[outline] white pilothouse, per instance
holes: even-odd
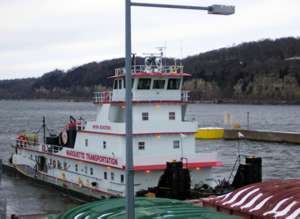
[[[90,196],[99,198],[105,196],[125,196],[125,170],[126,166],[125,159],[125,87],[124,68],[115,69],[115,74],[110,78],[114,80],[112,91],[95,92],[94,103],[97,108],[97,116],[95,121],[76,120],[71,116],[70,121],[58,135],[51,135],[45,138],[43,143],[39,143],[38,135],[25,133],[18,136],[14,154],[12,158],[12,163],[19,171],[28,176]],[[156,186],[161,175],[166,166],[166,162],[183,161],[184,167],[190,170],[192,187],[198,184],[208,183],[211,168],[222,165],[217,159],[217,154],[213,152],[201,152],[201,145],[196,151],[196,144],[194,134],[197,127],[197,122],[184,120],[189,99],[188,91],[182,91],[183,78],[191,75],[183,72],[183,66],[172,65],[168,66],[162,64],[162,57],[149,56],[145,60],[145,65],[134,65],[132,69],[133,135],[133,155],[135,175],[135,192]]]

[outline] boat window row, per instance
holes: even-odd
[[[148,121],[149,119],[149,112],[142,112],[142,120],[144,121]],[[175,120],[176,119],[176,115],[175,112],[169,112],[169,120]]]
[[[51,159],[49,159],[49,165],[54,168],[62,169],[67,171],[70,167],[67,162],[63,162],[59,160]],[[93,167],[89,167],[85,165],[83,169],[81,169],[81,172],[83,172],[92,176],[94,175],[94,169]],[[115,180],[115,174],[114,172],[110,172],[110,180],[113,181]],[[108,180],[108,172],[104,171],[103,174],[103,178],[106,180]],[[120,183],[124,183],[124,180],[125,178],[123,174],[120,174]],[[75,164],[74,167],[75,172],[79,172],[79,165],[77,164]]]
[[[135,81],[138,81],[137,88],[139,90],[159,89],[176,90],[180,89],[181,79],[179,78],[159,79],[144,78],[141,78],[137,79],[132,79],[132,89],[134,86]],[[124,79],[116,79],[114,80],[113,89],[122,89],[126,88],[126,84]]]
[[[107,147],[107,142],[105,141],[103,141],[102,144],[103,149],[106,149]],[[85,139],[85,147],[88,147],[88,139]],[[100,144],[101,144],[101,143],[100,142]]]
[[[139,143],[138,141],[138,150],[143,151],[145,150],[146,143],[144,141],[140,141]],[[180,141],[178,140],[173,140],[173,149],[179,149],[180,147]]]

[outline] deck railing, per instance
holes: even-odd
[[[112,92],[110,91],[105,91],[101,92],[94,92],[94,102],[95,104],[100,103],[107,103],[111,102],[112,98]]]
[[[147,72],[152,72],[169,73],[183,73],[183,66],[179,65],[160,66],[152,65],[148,66],[144,65],[135,65],[133,66],[132,67],[132,73]],[[115,69],[115,76],[121,76],[125,74],[125,68],[119,68]]]
[[[181,100],[184,101],[188,101],[189,99],[189,95],[190,91],[184,90],[181,92]]]
[[[96,104],[111,103],[112,101],[112,91],[106,91],[102,92],[95,92],[94,95],[94,103]],[[181,96],[179,100],[186,102],[189,101],[190,95],[189,96],[190,91],[184,90],[182,91],[181,92]],[[138,100],[133,97],[133,101],[139,101],[137,100],[144,101],[148,100],[150,101],[154,100],[158,101],[161,99],[157,99],[157,96],[151,98],[151,96],[144,96],[145,99],[143,100],[138,99]],[[163,101],[168,99],[168,96],[165,96],[166,99],[161,100]],[[84,122],[79,123],[82,125],[84,125]],[[125,101],[125,99],[121,100],[118,101]],[[171,99],[173,99],[172,97]],[[82,129],[84,129],[83,127]]]
[[[16,146],[20,147],[35,146],[39,145],[38,141],[23,140],[16,138]]]
[[[38,150],[36,151],[40,150],[38,149],[40,145],[38,142],[36,142],[25,140],[16,139],[16,147],[21,148],[31,148],[33,150]],[[45,144],[44,143],[40,149],[41,150],[45,152],[54,153],[56,153],[62,150],[63,148],[63,146],[55,145]]]

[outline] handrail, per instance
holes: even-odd
[[[16,137],[16,146],[22,146],[20,147],[27,146],[35,146],[39,145],[38,141],[23,140],[17,139]]]
[[[112,101],[112,91],[104,91],[102,92],[94,92],[94,104],[109,103],[113,102]],[[190,91],[186,90],[182,90],[180,100],[185,102],[189,101],[190,97]],[[144,98],[146,98],[150,100],[152,100],[150,95]],[[82,121],[81,124],[82,125],[84,125]],[[165,96],[166,98],[169,96]],[[84,128],[84,127],[80,127],[83,128],[82,131]],[[157,100],[156,98],[155,100]]]
[[[183,66],[181,65],[168,65],[164,66],[148,65],[133,65],[132,68],[132,73],[149,72],[169,73],[183,73]],[[125,73],[125,68],[119,68],[115,69],[115,76],[123,76]]]
[[[110,91],[105,91],[101,92],[94,92],[94,103],[103,103],[107,102],[107,103],[111,102],[112,98],[112,92]]]
[[[188,101],[190,97],[189,92],[190,94],[190,91],[184,90],[182,90],[181,95],[181,100],[184,101]]]

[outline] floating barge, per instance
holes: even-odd
[[[241,216],[241,217],[249,219],[274,218],[281,219],[285,218],[292,219],[300,218],[300,180],[294,179],[289,180],[272,180],[261,183],[252,184],[241,188],[225,195],[198,200],[201,203],[206,207],[211,207],[218,211],[233,215]],[[197,200],[193,202],[197,205]]]
[[[198,128],[195,134],[195,138],[198,140],[204,140],[219,139],[223,139],[224,137],[224,128],[216,127],[201,127],[203,128]]]

